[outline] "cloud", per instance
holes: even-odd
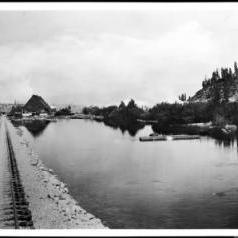
[[[219,58],[219,44],[217,44],[213,34],[196,21],[191,21],[165,32],[156,34],[150,38],[107,32],[89,34],[83,37],[75,31],[64,31],[39,42],[11,42],[0,45],[0,83],[1,99],[11,101],[15,99],[25,102],[32,93],[38,93],[47,99],[51,103],[95,104],[103,105],[113,103],[119,103],[122,99],[134,98],[139,101],[151,104],[166,100],[171,101],[175,100],[180,93],[194,91],[201,83],[201,70],[214,65],[214,60],[211,65],[211,55],[213,59]]]

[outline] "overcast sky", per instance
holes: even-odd
[[[220,5],[212,2],[212,8],[196,4],[190,4],[189,8],[177,7],[172,3],[160,8],[159,3],[155,3],[154,7],[150,8],[130,9],[125,8],[106,10],[95,10],[59,11],[0,11],[0,102],[12,102],[16,100],[23,103],[33,94],[39,94],[51,104],[59,104],[70,103],[88,105],[96,104],[100,105],[119,104],[121,100],[127,100],[132,97],[140,104],[152,105],[158,102],[165,101],[174,102],[178,95],[185,92],[189,95],[193,94],[200,88],[205,75],[210,76],[213,70],[225,66],[233,66],[233,62],[238,59],[238,4],[229,4],[226,8],[216,7]]]

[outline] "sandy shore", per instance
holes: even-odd
[[[28,141],[23,136],[20,128],[14,128],[10,122],[5,119],[6,123],[12,142],[19,169],[27,200],[30,202],[29,207],[32,213],[32,217],[35,228],[52,229],[78,228],[95,229],[103,229],[108,228],[103,225],[102,221],[86,211],[78,205],[77,201],[73,199],[68,190],[67,185],[60,181],[51,169],[46,168],[46,167],[37,155],[32,149]]]

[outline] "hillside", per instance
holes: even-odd
[[[32,96],[23,107],[25,111],[34,112],[39,112],[43,110],[47,111],[48,112],[52,111],[51,110],[50,106],[45,101],[41,96],[36,95],[32,95]]]
[[[198,90],[195,94],[195,95],[189,98],[190,103],[191,102],[205,102],[209,101],[220,102],[231,102],[238,101],[238,69],[236,61],[234,64],[234,71],[230,68],[221,68],[220,72],[217,70],[213,72],[211,78],[207,79],[205,79],[202,83],[202,89]]]

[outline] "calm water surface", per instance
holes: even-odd
[[[106,225],[112,228],[238,228],[238,156],[236,143],[225,147],[214,140],[206,137],[198,140],[147,142],[139,142],[138,137],[142,135],[147,135],[152,132],[150,125],[141,130],[133,137],[127,132],[123,133],[118,129],[114,129],[97,122],[84,120],[63,120],[58,122],[48,124],[42,133],[34,136],[24,127],[24,134],[33,144],[34,148],[46,165],[57,173],[61,180],[68,184],[71,193],[83,208],[102,219]]]

